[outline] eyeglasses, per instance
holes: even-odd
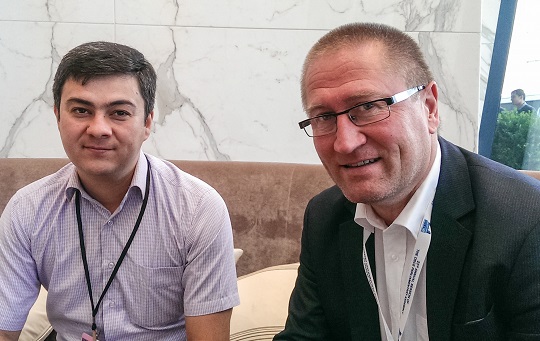
[[[298,123],[300,128],[304,130],[309,137],[319,137],[335,133],[337,130],[337,116],[346,114],[352,123],[359,127],[375,123],[384,120],[390,116],[390,106],[403,101],[420,91],[425,89],[426,85],[420,85],[396,94],[391,97],[379,99],[372,101],[358,104],[344,111],[337,113],[327,113],[304,120]]]

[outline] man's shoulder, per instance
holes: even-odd
[[[184,171],[170,161],[158,158],[152,155],[146,154],[151,166],[153,177],[159,182],[158,186],[163,186],[173,190],[204,193],[210,191],[215,191],[212,186],[195,176]]]
[[[336,185],[335,185],[321,192],[312,198],[308,204],[308,208],[312,214],[325,219],[337,216],[343,217],[350,215],[346,213],[354,214],[356,204],[348,200],[344,195],[341,189]]]
[[[461,193],[461,198],[470,198],[474,203],[478,212],[490,212],[492,216],[500,212],[508,212],[507,216],[522,215],[526,211],[525,207],[540,207],[540,181],[530,176],[470,151],[458,147],[462,157],[461,162],[459,156],[454,155],[443,163],[441,170],[441,174],[445,173],[444,178],[439,179],[439,185],[445,188],[444,193],[446,198],[449,194],[456,194]],[[528,211],[536,217],[537,208]],[[448,168],[453,169],[448,172]],[[522,204],[527,201],[527,205]]]
[[[321,201],[326,202],[331,201],[331,202],[347,200],[346,199],[341,189],[336,185],[332,185],[334,186],[329,187],[313,197],[312,201]]]
[[[461,149],[466,161],[468,170],[473,186],[476,184],[481,184],[487,187],[496,189],[511,186],[516,186],[516,184],[521,184],[526,187],[530,187],[534,191],[540,191],[540,182],[533,178],[517,170],[477,154],[472,152]]]
[[[535,108],[527,103],[526,102],[523,106],[518,109],[519,114],[520,113],[531,112],[535,112],[536,110]]]
[[[12,198],[15,199],[32,198],[36,199],[45,198],[50,196],[54,193],[63,193],[67,187],[70,178],[75,170],[74,164],[69,163],[54,173],[48,175],[34,181],[19,189]]]

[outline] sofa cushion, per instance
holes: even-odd
[[[237,263],[239,259],[242,255],[243,254],[243,250],[238,248],[234,248],[234,253],[235,263]]]
[[[31,309],[26,322],[20,334],[19,341],[41,341],[46,339],[49,334],[53,331],[46,314],[46,306],[47,292],[42,286],[38,297]]]

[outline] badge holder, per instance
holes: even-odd
[[[93,337],[86,333],[84,333],[83,332],[81,341],[100,341],[97,339],[97,335]]]

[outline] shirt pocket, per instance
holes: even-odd
[[[183,316],[183,298],[184,290],[182,284],[182,278],[185,267],[166,267],[150,268],[132,263],[130,266],[130,273],[128,277],[127,284],[126,293],[129,293],[126,298],[126,304],[131,322],[139,326],[149,329],[158,329],[178,324],[181,320]]]

